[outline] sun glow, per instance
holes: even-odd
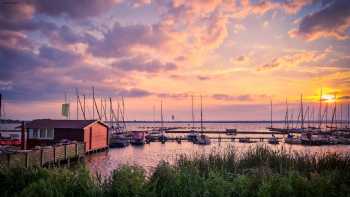
[[[335,96],[333,95],[322,95],[322,100],[328,102],[334,102],[335,100]]]

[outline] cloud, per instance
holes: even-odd
[[[339,40],[349,39],[348,32],[350,25],[350,4],[348,0],[332,0],[324,7],[320,10],[304,17],[300,22],[298,29],[294,29],[288,32],[291,37],[300,37],[306,40],[311,41],[319,39],[323,37],[333,37]]]
[[[244,0],[240,1],[237,1],[230,4],[231,6],[226,7],[226,12],[229,12],[231,17],[241,19],[253,14],[254,15],[258,15],[260,16],[274,10],[280,10],[284,11],[289,14],[294,14],[301,10],[303,7],[313,2],[313,0],[294,0],[277,2],[277,1],[262,0],[257,2],[252,3],[252,1],[248,0]]]
[[[133,89],[126,89],[118,90],[115,92],[117,96],[132,97],[143,97],[152,95],[152,93],[146,90],[144,90],[136,88],[131,88]]]
[[[234,27],[234,33],[237,34],[238,33],[246,30],[246,27],[244,25],[240,24],[235,24]]]
[[[124,71],[136,71],[152,73],[163,71],[173,70],[177,68],[177,67],[174,63],[166,62],[168,63],[163,63],[158,60],[152,59],[147,59],[143,57],[132,57],[134,58],[130,58],[113,63],[112,67],[116,67]]]
[[[350,100],[350,96],[342,96],[337,99],[341,100]]]
[[[234,95],[222,94],[213,94],[212,97],[213,98],[217,100],[234,101],[252,101],[254,100],[263,98],[267,98],[267,96],[265,95],[253,95],[247,94],[235,96]]]
[[[82,18],[99,15],[112,7],[117,4],[121,2],[117,0],[92,0],[72,1],[68,0],[52,1],[30,0],[24,0],[22,1],[16,1],[15,3],[7,5],[2,5],[1,11],[3,16],[7,17],[11,16],[11,18],[17,20],[28,19],[32,17],[35,13],[39,14],[45,14],[49,16],[68,16],[72,18]]]
[[[198,79],[202,81],[208,80],[212,79],[208,76],[197,76]]]
[[[305,51],[301,51],[303,52],[297,52],[290,54],[289,54],[273,59],[272,62],[265,64],[262,65],[257,68],[257,71],[264,71],[273,69],[279,67],[285,67],[283,68],[290,67],[294,67],[312,62],[316,62],[320,60],[325,57],[326,54],[327,56],[327,51],[323,52]]]

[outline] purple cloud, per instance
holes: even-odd
[[[344,39],[348,38],[348,32],[350,25],[350,2],[347,0],[334,0],[328,1],[322,9],[306,16],[301,20],[298,30],[293,30],[289,32],[291,36],[299,36],[307,40],[314,40],[318,39],[322,37],[334,37],[338,39]]]

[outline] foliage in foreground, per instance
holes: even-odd
[[[110,177],[103,180],[90,175],[89,171],[83,168],[77,169],[52,169],[34,168],[26,169],[20,168],[8,169],[4,168],[0,169],[0,196],[56,197],[63,196],[116,196],[120,197],[135,196],[189,196],[193,197],[198,196],[267,196],[328,196],[350,196],[350,155],[330,154],[317,155],[297,154],[289,154],[280,150],[272,150],[266,147],[257,146],[240,155],[232,148],[223,153],[212,153],[208,155],[180,156],[173,166],[165,162],[161,162],[150,176],[146,177],[145,172],[141,167],[133,166],[123,166],[113,171]]]

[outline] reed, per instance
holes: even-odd
[[[173,165],[164,161],[160,162],[153,172],[147,178],[144,169],[138,166],[122,166],[114,170],[108,178],[102,179],[98,176],[91,176],[88,170],[83,167],[75,169],[57,169],[31,168],[27,169],[21,168],[0,168],[0,186],[1,196],[113,196],[167,196],[171,197],[190,196],[298,196],[348,196],[350,192],[350,154],[312,154],[290,153],[283,150],[273,150],[265,146],[255,146],[240,154],[235,148],[230,148],[223,152],[212,152],[206,155],[195,155],[189,156],[181,155]]]

